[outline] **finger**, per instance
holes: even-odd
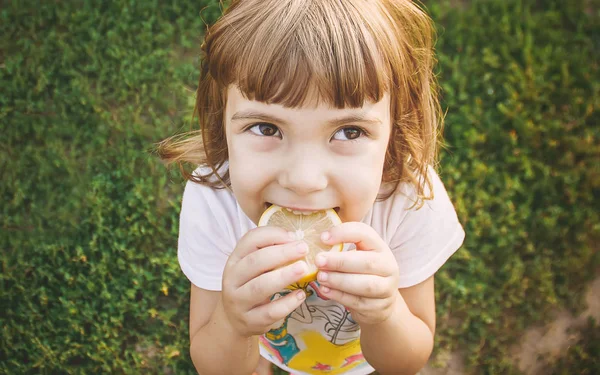
[[[383,241],[377,232],[370,226],[361,222],[346,222],[333,227],[321,235],[321,239],[324,243],[332,245],[340,243],[352,243],[356,244],[357,250],[365,250],[382,251],[387,248],[387,244]]]
[[[299,306],[304,302],[306,295],[303,290],[296,290],[281,298],[259,306],[254,308],[247,313],[248,321],[254,322],[258,325],[266,327],[271,327],[276,322],[285,318]]]
[[[301,260],[288,265],[265,273],[252,279],[240,287],[238,290],[240,300],[253,307],[261,303],[286,287],[296,282],[302,277],[309,272],[308,266],[305,261]]]
[[[337,302],[350,309],[363,312],[376,311],[385,309],[389,303],[387,300],[383,299],[365,297],[356,295],[324,286],[319,287],[319,289],[326,297]]]
[[[239,281],[239,287],[250,280],[264,273],[285,265],[305,257],[308,253],[308,245],[302,241],[297,241],[281,245],[276,245],[263,248],[248,254],[235,265],[235,272]]]
[[[320,252],[315,258],[315,265],[322,270],[336,271],[355,274],[367,274],[385,276],[391,275],[397,267],[395,261],[391,262],[386,260],[381,254],[373,251],[357,251],[335,252]]]
[[[266,226],[264,227],[258,227],[247,232],[240,240],[231,256],[239,261],[252,252],[265,247],[288,243],[296,240],[296,237],[291,235],[285,230],[281,228],[272,226]]]
[[[321,285],[343,292],[354,295],[369,298],[386,298],[397,292],[396,286],[392,277],[384,277],[372,275],[356,274],[348,274],[344,273],[319,271],[317,275],[317,279]]]

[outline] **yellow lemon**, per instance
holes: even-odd
[[[296,239],[305,241],[310,249],[304,260],[308,263],[309,272],[298,281],[298,284],[306,284],[312,281],[316,280],[316,275],[318,270],[314,262],[316,255],[321,252],[328,251],[342,251],[344,244],[338,244],[331,246],[326,245],[321,241],[320,237],[323,232],[328,230],[332,227],[342,223],[336,212],[332,209],[323,210],[307,214],[294,212],[289,209],[275,205],[271,205],[262,215],[259,221],[259,226],[276,226],[296,234]]]

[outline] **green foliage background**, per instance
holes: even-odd
[[[189,128],[202,32],[221,12],[217,1],[118,1],[97,3],[68,1],[57,2],[7,1],[0,9],[0,266],[0,374],[194,373],[188,354],[187,319],[189,284],[178,268],[176,254],[178,214],[183,183],[176,171],[167,171],[151,152],[154,142]],[[439,77],[446,113],[446,146],[439,169],[467,232],[466,244],[437,275],[438,329],[436,352],[464,349],[471,372],[493,374],[517,373],[507,349],[528,325],[545,321],[554,307],[580,308],[583,287],[599,269],[600,156],[599,97],[600,25],[597,3],[588,1],[561,1],[492,0],[465,2],[425,2],[438,26]],[[557,373],[598,373],[598,324],[590,321],[589,336],[557,363]]]

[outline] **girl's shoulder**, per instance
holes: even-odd
[[[413,184],[401,183],[388,199],[379,200],[374,203],[371,211],[363,221],[378,231],[384,240],[390,240],[400,229],[404,232],[423,225],[428,226],[435,222],[457,222],[457,215],[442,180],[436,171],[430,167],[427,172],[431,185],[430,189],[426,184],[424,195],[427,196],[431,193],[433,197],[422,201],[421,205],[419,201],[416,188]]]
[[[190,204],[198,208],[210,209],[217,212],[223,210],[227,211],[235,209],[237,205],[237,203],[233,194],[229,188],[216,188],[189,180],[188,180],[185,187],[183,198],[183,204]],[[212,170],[208,167],[204,166],[200,166],[193,171],[192,175],[196,177],[201,176],[207,176]],[[210,178],[217,180],[216,175]]]
[[[195,222],[197,227],[212,228],[225,236],[230,237],[234,240],[239,240],[243,234],[253,227],[252,222],[243,213],[231,190],[227,188],[216,188],[191,181],[187,181],[183,195],[180,217],[180,222]],[[192,174],[205,174],[211,170],[206,167],[198,167]]]
[[[433,198],[423,201],[423,205],[414,205],[417,197],[416,188],[407,185],[399,186],[397,191],[385,201],[375,203],[373,209],[369,224],[380,234],[396,257],[401,276],[399,287],[408,287],[418,284],[434,274],[462,244],[466,235],[459,221],[454,207],[438,174],[432,168],[428,171],[430,179]],[[431,191],[425,191],[426,196]]]

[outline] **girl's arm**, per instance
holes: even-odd
[[[221,292],[209,291],[199,288],[192,284],[191,288],[190,311],[190,354],[196,370],[203,375],[242,374],[250,374],[256,369],[259,359],[258,336],[246,337],[241,337],[231,326],[225,315],[221,301]]]
[[[434,276],[423,282],[410,288],[400,289],[393,313],[387,320],[378,324],[361,326],[361,346],[363,354],[368,362],[382,375],[393,374],[415,374],[424,367],[431,354],[433,348],[435,329],[435,313]]]
[[[228,259],[223,272],[222,292],[204,290],[192,284],[190,304],[190,353],[196,369],[204,375],[241,374],[251,374],[257,366],[259,359],[258,337],[268,331],[272,325],[283,319],[303,303],[307,294],[300,290],[273,301],[268,298],[298,280],[308,272],[308,266],[303,259],[309,251],[305,242],[295,240],[285,229],[269,226],[264,226],[249,231],[240,240]]]

